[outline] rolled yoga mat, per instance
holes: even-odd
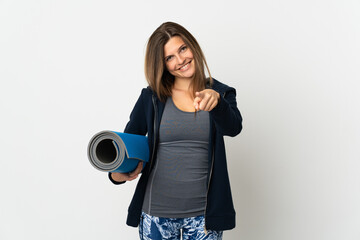
[[[102,131],[93,136],[88,145],[88,157],[92,165],[98,170],[108,172],[119,172],[124,173],[134,171],[140,161],[148,162],[149,158],[149,154],[148,141],[146,136],[110,131]]]

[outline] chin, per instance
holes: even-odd
[[[185,74],[178,77],[185,78],[193,78],[194,74]]]
[[[182,77],[187,78],[191,78],[195,75],[195,71],[188,71],[190,72],[182,73],[178,74]]]

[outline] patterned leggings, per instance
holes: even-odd
[[[167,218],[157,217],[151,216],[145,213],[142,213],[141,219],[139,227],[139,234],[141,240],[180,240],[181,234],[182,231],[182,240],[222,240],[223,231],[214,231],[208,230],[206,234],[204,231],[204,216],[193,217],[187,218]]]

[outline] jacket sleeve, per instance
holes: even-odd
[[[241,132],[242,128],[242,117],[238,108],[237,109],[236,94],[236,89],[232,88],[224,93],[220,93],[220,98],[219,102],[215,108],[210,111],[210,113],[214,121],[217,130],[224,135],[235,136]]]
[[[130,115],[130,118],[124,130],[124,133],[128,133],[142,135],[146,135],[147,131],[146,117],[145,114],[143,100],[144,92],[145,90],[143,89],[141,94],[138,99]],[[114,184],[118,185],[121,184],[125,183],[127,181],[119,182],[115,181],[111,176],[111,174],[109,171],[108,176],[109,180]]]
[[[124,133],[136,134],[141,135],[146,135],[147,133],[147,126],[146,117],[143,99],[145,94],[146,89],[143,89],[130,115],[130,118],[124,130]]]
[[[109,172],[108,175],[109,180],[113,183],[113,184],[118,185],[125,183],[127,181],[118,182],[114,180],[111,176],[111,172]]]

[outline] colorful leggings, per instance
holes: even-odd
[[[167,218],[157,217],[151,216],[145,213],[142,213],[141,219],[139,227],[139,234],[141,240],[180,240],[181,233],[182,231],[182,240],[222,240],[223,231],[215,231],[207,230],[207,233],[204,232],[204,216],[193,217],[185,218]]]

